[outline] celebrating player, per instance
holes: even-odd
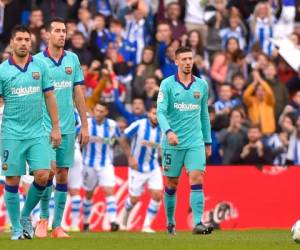
[[[37,58],[32,58],[29,53],[31,48],[31,35],[29,29],[23,26],[18,26],[13,29],[10,44],[13,52],[9,59],[3,62],[0,67],[0,94],[4,97],[5,107],[3,117],[1,136],[2,175],[6,176],[5,187],[5,203],[8,211],[12,226],[12,240],[17,240],[25,238],[31,239],[34,234],[31,222],[29,217],[32,210],[40,200],[43,193],[46,187],[49,175],[50,165],[49,139],[43,125],[43,112],[42,107],[44,103],[49,113],[50,135],[50,141],[53,147],[59,146],[61,139],[59,124],[58,113],[53,90],[54,88],[49,79],[49,70],[47,65],[41,60]],[[27,199],[22,211],[20,221],[20,207],[18,190],[21,176],[26,174],[26,161],[29,165],[29,170],[34,176],[34,180],[29,189]]]
[[[46,237],[47,233],[49,212],[49,202],[52,190],[52,181],[54,173],[56,179],[55,194],[54,198],[55,202],[54,215],[51,237],[56,238],[63,238],[70,237],[61,229],[61,224],[67,196],[67,191],[68,169],[73,166],[74,156],[75,134],[75,123],[73,97],[81,120],[81,131],[79,132],[78,139],[82,147],[86,145],[89,139],[85,103],[81,87],[83,83],[83,75],[78,58],[74,53],[64,50],[66,35],[66,26],[63,20],[59,18],[54,18],[47,24],[47,33],[49,41],[48,46],[45,51],[38,54],[34,57],[44,60],[49,66],[51,79],[55,88],[55,95],[58,107],[60,123],[60,128],[62,136],[62,144],[55,150],[51,150],[52,169],[47,186],[47,188],[43,194],[41,201],[41,219],[37,225],[35,233],[38,238]],[[46,129],[49,131],[52,128],[46,111],[45,118]]]
[[[148,118],[138,120],[132,123],[125,131],[125,135],[121,138],[120,143],[125,153],[128,158],[129,166],[128,181],[129,179],[129,196],[127,199],[125,207],[125,211],[122,223],[126,229],[130,212],[134,206],[139,200],[144,190],[144,187],[147,183],[151,198],[147,211],[142,230],[142,232],[152,233],[156,232],[151,229],[151,225],[160,207],[161,196],[163,187],[162,180],[162,175],[159,163],[158,162],[158,151],[161,139],[161,131],[158,125],[156,104],[153,104],[148,113]],[[125,138],[132,139],[131,151]]]
[[[97,186],[103,186],[106,197],[106,207],[111,226],[111,231],[116,231],[120,228],[116,221],[117,206],[114,194],[115,180],[114,168],[112,163],[113,159],[113,149],[112,147],[116,139],[120,139],[120,131],[115,121],[105,118],[108,114],[108,108],[107,104],[103,102],[98,102],[93,109],[95,118],[88,119],[89,129],[91,138],[89,143],[83,152],[83,186],[86,192],[83,204],[84,220],[84,229],[89,230],[89,222],[92,203],[92,199],[93,193]]]
[[[192,210],[194,222],[193,234],[207,234],[211,233],[212,229],[207,227],[202,223],[201,219],[204,207],[204,197],[202,183],[205,171],[206,157],[211,154],[211,143],[210,124],[207,101],[208,97],[208,84],[203,80],[192,75],[193,57],[191,49],[186,47],[180,47],[175,53],[176,57],[175,61],[178,68],[178,74],[170,76],[162,81],[158,98],[158,120],[162,130],[166,135],[163,140],[162,146],[163,150],[163,173],[166,178],[166,183],[164,195],[164,200],[167,219],[167,229],[169,234],[175,234],[175,220],[174,216],[176,204],[176,191],[179,177],[183,166],[187,169],[191,189],[190,196],[190,203]]]

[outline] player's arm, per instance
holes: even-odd
[[[78,135],[78,140],[82,148],[83,147],[89,142],[89,135],[87,117],[86,115],[87,113],[85,101],[81,85],[83,84],[84,80],[83,72],[82,71],[78,57],[74,54],[75,73],[74,78],[74,93],[73,93],[75,105],[78,111],[80,117],[81,123],[81,128]]]
[[[179,143],[178,139],[176,135],[172,130],[166,117],[168,109],[168,101],[169,101],[167,88],[166,83],[167,82],[163,81],[160,87],[160,88],[157,100],[157,116],[159,124],[162,130],[167,136],[169,144],[175,146]]]
[[[122,149],[128,160],[129,167],[136,169],[138,168],[138,163],[137,161],[131,153],[131,149],[128,140],[132,138],[137,134],[139,127],[139,126],[138,122],[134,122],[127,128],[126,128],[123,135],[119,137],[119,143]]]
[[[83,94],[81,85],[76,85],[74,88],[74,101],[80,117],[81,125],[80,132],[79,130],[78,136],[78,140],[82,148],[83,147],[89,142],[89,133],[88,128],[87,117],[86,113],[87,113],[84,96]]]
[[[211,142],[212,144],[211,135],[211,128],[209,115],[208,108],[208,96],[209,88],[208,90],[208,85],[206,82],[206,89],[204,93],[204,95],[201,102],[201,112],[200,116],[201,122],[201,128],[202,130],[203,138],[205,145],[206,155],[208,158],[211,154]]]
[[[53,89],[49,89],[44,90],[44,94],[46,106],[50,117],[52,126],[52,130],[50,136],[50,142],[53,143],[53,147],[57,147],[60,145],[61,141],[61,135],[59,125],[59,119],[57,106],[55,98],[53,91]]]

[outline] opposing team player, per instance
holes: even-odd
[[[2,174],[6,176],[5,187],[5,202],[9,215],[12,226],[12,240],[22,239],[23,237],[31,239],[34,234],[31,222],[29,217],[32,210],[40,200],[43,193],[46,187],[49,176],[50,164],[49,137],[54,147],[60,146],[61,138],[59,124],[58,113],[53,90],[54,88],[49,78],[49,70],[47,65],[41,60],[37,58],[32,58],[30,54],[31,42],[31,35],[29,29],[23,26],[18,26],[13,29],[10,44],[13,52],[9,59],[3,62],[0,67],[0,93],[4,99],[5,105],[2,124],[1,137]],[[26,174],[26,162],[28,163],[30,173],[34,174],[34,181],[30,186],[27,198],[20,217],[20,207],[18,190],[21,176]],[[44,127],[42,106],[45,104],[49,113],[49,119],[50,129],[48,138]]]
[[[83,204],[84,220],[84,229],[89,230],[89,222],[92,203],[92,196],[97,186],[102,186],[106,196],[106,208],[110,222],[111,227],[111,231],[116,231],[120,228],[116,221],[117,210],[117,206],[114,194],[115,184],[115,180],[114,167],[112,162],[113,160],[113,149],[112,147],[116,139],[120,139],[120,131],[116,122],[105,117],[108,115],[108,105],[102,102],[98,102],[93,109],[94,113],[94,117],[89,119],[88,120],[90,140],[89,144],[83,149],[83,186],[86,192]]]
[[[161,169],[158,160],[158,150],[160,149],[161,135],[161,130],[158,124],[157,117],[157,111],[156,104],[153,104],[148,113],[148,118],[138,120],[132,123],[129,127],[125,129],[124,135],[119,142],[128,158],[129,166],[128,178],[129,184],[129,196],[126,201],[125,210],[122,221],[122,226],[126,228],[130,212],[136,203],[139,201],[140,197],[144,191],[145,186],[147,185],[150,193],[151,199],[147,211],[142,230],[142,232],[153,233],[151,225],[160,207],[161,198],[163,186]],[[131,150],[130,148],[127,139],[131,139]]]
[[[62,136],[62,142],[59,148],[52,150],[52,169],[48,183],[47,188],[43,194],[41,201],[41,219],[37,225],[35,233],[37,237],[46,237],[47,233],[49,212],[49,202],[52,190],[52,180],[55,173],[56,182],[54,200],[55,201],[54,216],[51,237],[56,238],[61,238],[70,237],[62,230],[61,223],[67,197],[67,191],[68,169],[73,166],[74,156],[75,132],[74,101],[78,111],[81,122],[81,129],[78,135],[78,139],[82,147],[88,142],[88,129],[86,115],[86,108],[81,86],[84,80],[78,57],[74,53],[64,50],[66,35],[66,26],[63,19],[58,18],[54,18],[47,24],[48,46],[45,50],[34,57],[41,59],[47,63],[50,69],[50,76],[55,89],[55,95],[58,107],[60,123],[60,128]],[[45,119],[46,129],[49,131],[51,127],[47,113],[45,111]]]
[[[166,178],[164,200],[167,219],[167,229],[170,234],[175,234],[175,220],[174,216],[176,205],[176,191],[179,177],[183,166],[187,169],[191,189],[190,196],[190,203],[192,210],[194,222],[193,234],[207,234],[211,233],[212,229],[207,227],[202,223],[201,219],[204,207],[204,197],[202,184],[205,171],[206,157],[211,154],[211,145],[210,123],[208,111],[208,84],[203,80],[192,75],[193,58],[192,49],[185,47],[181,47],[175,53],[176,57],[175,61],[178,68],[178,74],[170,76],[162,81],[158,98],[158,120],[162,130],[165,134],[162,145],[163,151],[163,171]]]

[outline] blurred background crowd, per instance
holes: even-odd
[[[180,46],[191,46],[194,56],[193,74],[208,81],[210,87],[209,110],[212,125],[213,153],[208,163],[215,165],[225,164],[268,165],[300,165],[300,68],[291,67],[285,59],[293,55],[282,54],[273,39],[288,39],[295,50],[299,51],[300,41],[300,0],[271,0],[267,1],[249,0],[81,0],[0,0],[0,49],[2,61],[8,58],[10,51],[9,45],[10,31],[15,25],[21,23],[27,25],[32,32],[32,53],[34,54],[45,49],[47,45],[47,38],[44,24],[52,17],[57,16],[66,19],[67,33],[66,49],[78,54],[85,77],[85,93],[88,110],[92,112],[93,106],[100,100],[109,104],[109,117],[117,120],[122,130],[138,117],[143,117],[151,104],[156,99],[162,79],[176,73],[175,50]],[[126,160],[116,145],[115,154],[115,165],[126,165]]]

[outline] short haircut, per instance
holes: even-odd
[[[226,83],[223,83],[219,85],[219,89],[221,89],[223,87],[230,87],[232,90],[232,85],[228,83],[224,82]]]
[[[252,123],[252,125],[251,123],[248,129],[248,130],[253,129],[259,129],[257,130],[261,131],[261,127],[260,124],[256,123]]]
[[[29,28],[23,25],[17,25],[12,29],[11,34],[11,39],[13,39],[16,35],[17,32],[28,33],[30,36],[31,34],[31,33],[29,29],[27,29]]]
[[[117,25],[123,27],[123,25],[121,21],[117,19],[111,19],[110,22],[110,26],[113,25]]]
[[[151,111],[153,109],[157,109],[157,103],[154,101],[152,101],[149,107],[149,111]]]
[[[99,13],[97,13],[94,15],[94,19],[98,17],[99,17],[103,19],[104,19],[105,22],[106,18],[103,14]]]
[[[245,79],[244,75],[240,72],[235,72],[237,73],[234,73],[232,77],[232,81],[237,78],[241,78],[245,80]]]
[[[175,56],[177,57],[179,55],[183,53],[192,52],[191,48],[190,47],[182,46],[184,47],[179,47],[175,52]]]
[[[143,50],[143,51],[147,50],[151,50],[154,54],[155,50],[154,47],[151,45],[146,45]]]
[[[108,104],[106,102],[102,101],[98,101],[95,106],[98,105],[105,107],[108,111]]]
[[[169,26],[170,30],[172,27],[171,25],[168,21],[164,20],[162,21],[160,21],[157,25],[157,26],[161,25],[165,25]]]
[[[51,27],[52,23],[56,22],[60,23],[64,23],[62,24],[66,25],[66,23],[64,19],[59,17],[55,17],[51,19],[50,20],[46,25],[46,29],[47,31],[51,31]]]

